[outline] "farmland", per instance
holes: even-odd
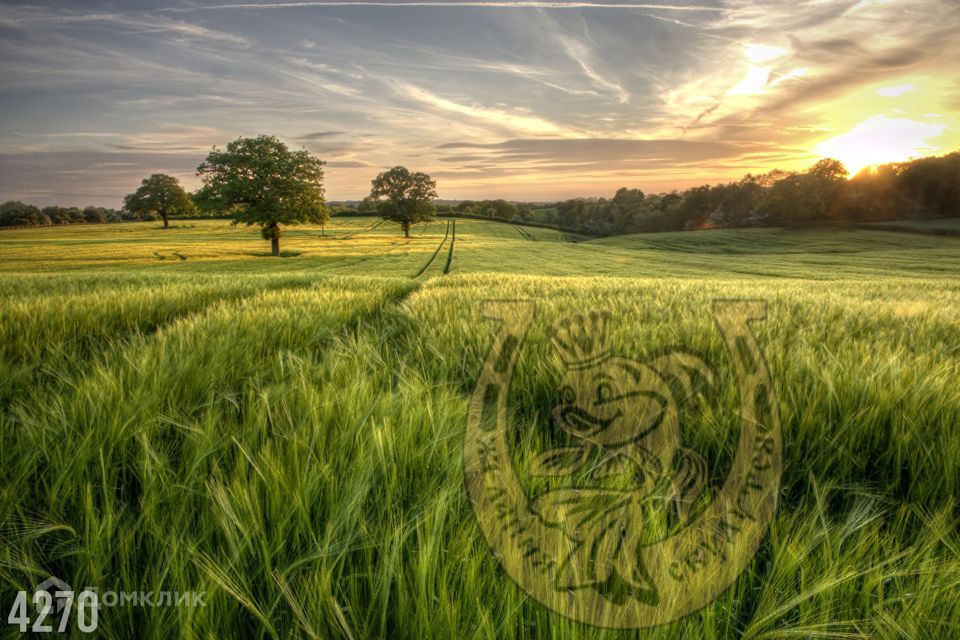
[[[306,226],[286,230],[279,260],[255,230],[215,220],[179,220],[167,231],[154,222],[0,231],[0,462],[4,471],[0,528],[0,603],[54,574],[72,585],[98,585],[102,591],[204,591],[206,607],[115,607],[101,611],[100,633],[106,637],[526,638],[949,637],[960,635],[960,384],[960,238],[878,230],[725,230],[634,235],[585,241],[553,230],[474,220],[437,220],[412,228],[410,239],[376,218],[335,218],[325,228]],[[495,329],[480,310],[487,299],[531,299],[538,311],[517,366],[510,398],[517,406],[519,462],[543,448],[561,371],[550,353],[549,327],[574,312],[610,311],[612,348],[643,362],[677,344],[713,364],[719,376],[697,410],[684,413],[683,439],[718,462],[715,481],[731,457],[738,429],[729,356],[709,313],[713,299],[765,299],[768,317],[754,327],[778,394],[785,449],[779,509],[756,558],[732,588],[703,610],[667,626],[629,633],[577,624],[542,607],[507,577],[485,543],[464,490],[462,452],[468,402]]]

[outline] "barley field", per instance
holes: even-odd
[[[101,609],[98,638],[143,638],[940,638],[960,635],[960,238],[876,230],[723,230],[587,239],[505,223],[439,218],[404,237],[397,228],[373,218],[336,218],[327,226],[288,229],[277,260],[255,230],[220,221],[179,220],[166,232],[155,222],[0,231],[0,604],[51,576],[104,591],[205,591],[204,607],[113,607]],[[706,608],[666,626],[628,631],[581,625],[545,608],[510,580],[485,542],[464,486],[463,445],[469,400],[496,327],[482,313],[483,300],[532,299],[537,311],[511,385],[519,462],[546,446],[561,372],[549,341],[550,327],[577,312],[609,311],[612,349],[644,362],[678,345],[713,365],[717,379],[683,415],[683,439],[712,461],[711,480],[721,479],[737,439],[736,393],[728,354],[710,313],[714,299],[766,300],[768,317],[753,326],[779,398],[784,461],[778,510],[758,552],[734,585]]]

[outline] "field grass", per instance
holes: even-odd
[[[100,636],[114,638],[732,638],[960,638],[960,238],[865,230],[739,230],[639,235],[573,243],[556,231],[474,220],[457,220],[455,239],[444,218],[414,229],[410,239],[371,218],[337,218],[326,228],[292,228],[281,241],[286,258],[273,259],[256,231],[220,221],[177,221],[168,232],[149,222],[0,232],[0,577],[0,600],[6,613],[17,590],[28,590],[49,576],[107,591],[206,591],[205,607],[111,607],[101,611]],[[719,378],[697,407],[684,413],[683,439],[711,460],[711,478],[722,477],[738,434],[733,372],[709,311],[713,299],[766,299],[767,319],[754,326],[780,398],[785,466],[778,511],[758,554],[734,586],[705,609],[665,627],[627,632],[580,625],[542,607],[507,577],[482,538],[463,484],[462,451],[468,401],[495,328],[481,314],[486,299],[535,299],[537,312],[510,391],[517,415],[518,465],[547,446],[561,370],[547,338],[550,326],[576,312],[606,309],[616,319],[610,335],[615,350],[645,362],[677,344],[714,365]]]

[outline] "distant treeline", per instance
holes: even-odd
[[[737,182],[694,187],[682,192],[649,195],[638,189],[620,188],[612,198],[576,198],[550,204],[511,202],[499,199],[436,205],[438,215],[459,215],[525,223],[595,236],[642,232],[765,226],[804,226],[833,223],[853,223],[960,216],[960,151],[947,155],[867,168],[848,180],[843,164],[831,159],[821,160],[804,172],[773,171],[760,175],[749,174]],[[42,208],[10,200],[0,206],[0,227],[113,222],[157,219],[156,214],[137,215],[126,211],[90,206],[83,209],[52,206]],[[330,204],[332,215],[377,215],[377,202],[370,197],[354,205]]]
[[[107,223],[138,220],[154,220],[159,218],[155,214],[136,215],[126,211],[93,206],[89,206],[82,209],[75,207],[50,206],[42,208],[16,201],[8,201],[0,205],[0,227],[23,226],[40,226],[85,223]]]
[[[683,192],[646,197],[638,190],[620,190],[612,201],[596,205],[593,216],[577,217],[589,208],[570,201],[556,205],[557,215],[561,220],[579,220],[605,234],[627,233],[644,231],[765,226],[804,226],[838,222],[858,222],[932,218],[960,215],[960,152],[940,158],[927,158],[910,162],[889,164],[863,171],[848,180],[842,164],[833,160],[822,160],[803,173],[775,171],[762,175],[748,175],[736,182],[691,188]]]
[[[695,187],[682,192],[648,195],[638,189],[620,188],[612,198],[575,198],[546,206],[493,200],[460,202],[454,209],[460,213],[507,220],[534,222],[595,235],[609,235],[641,232],[760,226],[804,226],[831,223],[875,222],[960,216],[960,151],[945,156],[925,158],[908,162],[887,164],[864,170],[849,180],[842,164],[832,159],[821,160],[804,173],[776,171],[761,175],[748,175],[736,182]]]

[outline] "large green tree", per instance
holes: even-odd
[[[325,224],[329,219],[329,211],[324,198],[324,162],[305,150],[292,151],[276,137],[262,135],[254,138],[240,138],[228,144],[225,151],[214,149],[196,171],[204,183],[195,196],[205,207],[231,211],[235,224],[260,225],[263,238],[271,240],[272,255],[280,256],[280,225],[293,225],[305,223]]]
[[[133,193],[126,196],[124,200],[124,208],[128,211],[139,215],[156,214],[162,218],[164,228],[169,228],[169,216],[189,214],[194,210],[193,203],[190,197],[181,186],[176,178],[170,175],[157,173],[150,176],[142,181],[140,187]],[[92,221],[91,216],[87,216],[88,221]]]
[[[413,224],[432,220],[436,212],[433,200],[437,198],[436,183],[427,174],[418,172],[412,173],[404,167],[396,166],[389,170],[381,173],[372,181],[371,197],[375,199],[386,198],[379,206],[378,210],[384,219],[400,224],[405,236],[409,238],[409,229]]]

